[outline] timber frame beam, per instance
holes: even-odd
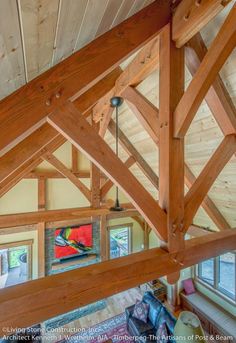
[[[72,103],[68,103],[47,118],[49,123],[82,152],[118,186],[119,186],[126,195],[132,202],[150,226],[159,236],[162,240],[166,241],[166,213],[162,210],[154,199],[137,180],[129,170],[114,153],[112,150],[77,110]]]
[[[225,21],[202,61],[198,69],[186,91],[177,106],[175,112],[175,128],[174,135],[179,138],[184,137],[198,109],[220,70],[235,47],[236,43],[236,5],[234,5]]]
[[[72,55],[57,65],[53,68],[30,82],[17,91],[0,102],[0,115],[1,119],[0,128],[0,151],[13,144],[26,134],[33,131],[46,120],[46,116],[53,112],[56,108],[66,101],[70,100],[74,101],[81,95],[87,91],[109,73],[117,67],[120,63],[155,37],[159,32],[170,20],[170,9],[166,1],[159,3],[158,1],[153,3],[119,25],[96,39],[85,47]],[[94,58],[94,51],[96,51],[96,58]]]
[[[45,180],[39,182],[39,212],[0,216],[0,228],[36,223],[39,231],[44,231],[46,222],[99,217],[102,225],[101,237],[104,237],[107,220],[115,218],[117,214],[109,211],[107,206],[101,206],[101,200],[113,183],[121,188],[132,204],[120,217],[128,215],[137,219],[138,212],[144,217],[145,244],[146,248],[151,227],[165,244],[165,249],[155,249],[130,256],[79,269],[29,282],[0,292],[0,330],[7,326],[22,327],[31,325],[158,277],[169,275],[169,282],[178,280],[180,270],[207,259],[236,249],[236,230],[232,230],[208,200],[207,194],[214,181],[236,150],[235,125],[234,108],[230,115],[226,105],[224,110],[229,122],[224,126],[222,115],[218,119],[226,136],[196,180],[190,172],[185,176],[190,189],[184,198],[184,158],[184,137],[203,99],[208,97],[212,84],[216,95],[220,97],[218,72],[236,45],[236,4],[232,9],[211,47],[199,59],[197,67],[192,68],[194,77],[184,94],[184,44],[231,0],[207,0],[182,0],[176,8],[171,25],[171,10],[168,1],[155,2],[118,26],[100,37],[67,59],[0,102],[0,146],[2,169],[0,173],[0,195],[5,194],[14,184],[31,171],[44,159],[48,161],[62,174],[74,183],[92,204],[87,208],[49,211],[45,210]],[[124,164],[103,140],[107,129],[114,135],[114,123],[111,118],[112,111],[109,105],[110,98],[115,95],[122,95],[160,149],[159,178],[119,129],[119,140],[130,156]],[[194,216],[201,203],[214,213],[213,217],[222,231],[218,233],[207,234],[184,242],[184,234],[190,229],[196,229],[191,224]],[[160,110],[153,106],[134,88],[160,64]],[[77,148],[91,160],[91,192],[78,178]],[[51,153],[67,139],[74,145],[72,172],[67,168]],[[159,203],[150,195],[129,170],[135,162],[159,191]],[[130,64],[123,72],[117,65],[141,48]],[[101,188],[100,177],[101,171],[110,179]],[[87,119],[91,113],[93,122],[91,126]],[[106,252],[102,250],[102,259],[107,260]],[[93,123],[100,122],[99,127]],[[45,273],[41,267],[40,274]]]
[[[208,235],[186,241],[185,248],[177,253],[169,253],[160,248],[152,249],[120,258],[85,267],[55,275],[46,277],[23,284],[1,290],[0,295],[1,310],[0,315],[0,331],[4,334],[3,330],[7,327],[27,327],[53,317],[112,295],[143,283],[163,276],[170,273],[172,274],[208,258],[214,257],[236,248],[236,230],[232,229]]]

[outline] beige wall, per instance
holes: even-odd
[[[33,211],[37,211],[37,201],[38,191],[37,180],[23,180],[21,181],[7,193],[2,197],[0,199],[0,214],[5,214],[25,212]]]

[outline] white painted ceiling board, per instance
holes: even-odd
[[[103,17],[99,25],[98,29],[96,33],[96,37],[104,33],[110,29],[115,18],[117,13],[118,13],[120,8],[122,4],[122,1],[118,0],[109,0]]]
[[[31,80],[51,67],[57,22],[59,5],[59,0],[19,0],[19,4],[21,13],[23,37],[24,39],[25,55],[27,70],[27,80]]]
[[[111,26],[112,27],[116,26],[117,25],[127,18],[130,11],[132,7],[135,2],[135,0],[123,0],[123,1],[116,16],[115,17]]]
[[[106,9],[109,0],[89,0],[85,13],[79,35],[77,39],[75,50],[78,50],[87,44],[94,39],[99,26]]]
[[[20,29],[20,25],[19,20],[16,0],[0,0],[0,100],[20,87],[25,84],[25,75],[23,53]]]
[[[76,43],[84,16],[87,4],[88,4],[88,0],[61,0],[60,11],[58,22],[58,26],[54,49],[53,60],[53,65],[61,61],[70,55],[74,52]]]

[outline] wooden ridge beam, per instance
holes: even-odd
[[[198,177],[188,192],[185,197],[185,233],[192,222],[193,218],[202,202],[205,197],[219,174],[236,151],[236,135],[227,135],[223,140]]]
[[[157,175],[143,158],[141,155],[129,140],[125,134],[123,133],[121,129],[119,129],[118,132],[119,139],[120,143],[123,148],[129,155],[134,157],[137,164],[144,174],[149,180],[153,185],[153,186],[157,188],[159,184],[159,179]],[[108,129],[113,136],[115,137],[115,123],[112,119],[109,124]]]
[[[89,189],[85,186],[83,182],[78,179],[68,168],[51,153],[46,153],[42,158],[48,162],[61,173],[77,187],[87,199],[90,203],[91,199],[91,193]]]
[[[20,328],[28,327],[77,308],[99,300],[149,281],[186,268],[205,260],[236,249],[236,230],[227,230],[221,232],[207,235],[186,241],[185,249],[181,250],[178,254],[174,253],[169,253],[159,248],[151,249],[120,258],[107,261],[39,279],[22,284],[0,290],[0,296],[1,309],[0,316],[0,329],[2,336],[6,327]]]
[[[139,92],[134,88],[129,86],[123,91],[122,95],[128,104],[128,105],[137,118],[155,143],[158,144],[159,130],[159,112],[157,108],[150,102]]]
[[[176,44],[178,48],[182,47],[192,37],[198,32],[220,12],[225,8],[225,6],[231,2],[231,0],[182,0],[176,9],[173,16],[172,23],[172,37]]]
[[[170,21],[170,10],[167,2],[154,2],[133,16],[106,33],[94,40],[83,48],[27,84],[0,102],[0,150],[6,147],[28,130],[38,123],[46,120],[46,116],[53,112],[58,106],[68,100],[73,101],[93,86],[114,69],[122,62],[160,33],[158,32]]]
[[[141,214],[150,226],[162,240],[166,241],[166,214],[159,206],[153,198],[138,181],[113,151],[95,131],[77,110],[72,103],[68,103],[60,108],[57,112],[52,114],[48,119],[49,123],[82,152],[116,184],[126,195]]]
[[[114,87],[103,97],[99,101],[96,105],[93,110],[93,117],[96,122],[101,121],[99,120],[106,121],[109,113],[110,105],[110,100],[113,96],[117,96],[121,95],[126,88],[130,85],[134,86],[141,82],[158,64],[158,60],[159,42],[158,38],[155,38],[146,45],[135,57],[119,77],[116,82]]]
[[[224,230],[229,229],[231,228],[229,224],[216,206],[209,196],[206,195],[201,204],[202,207],[206,212],[211,219],[219,229],[220,230]],[[190,189],[195,182],[196,178],[188,166],[185,163],[185,185]]]
[[[219,74],[218,73],[215,80],[207,93],[205,97],[205,101],[207,102],[208,106],[215,118],[224,135],[236,133],[236,110],[232,100]],[[208,50],[200,34],[198,34],[190,40],[187,45],[185,49],[186,53],[186,64],[193,77],[198,69]]]
[[[113,182],[111,180],[107,180],[101,188],[101,199],[105,199],[104,198],[109,191],[112,187],[113,186]],[[134,165],[136,161],[135,160],[133,156],[131,156],[123,163],[125,164],[127,168],[129,168],[133,165]]]
[[[234,5],[215,39],[209,49],[191,82],[175,110],[175,137],[184,137],[198,109],[220,70],[236,45],[236,5]]]

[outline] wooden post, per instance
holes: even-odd
[[[91,176],[90,174],[91,182],[91,206],[94,208],[99,208],[100,206],[101,199],[100,180],[100,170],[95,164],[91,162]],[[99,132],[99,122],[97,125],[93,120],[92,123],[93,127],[96,132]]]
[[[38,277],[44,277],[45,275],[45,222],[41,222],[37,224],[38,238]],[[46,209],[46,179],[39,179],[38,182],[38,211],[42,211]]]
[[[108,251],[107,234],[107,219],[106,215],[101,215],[100,220],[100,251],[101,261],[109,260],[108,259],[108,255],[109,257]]]
[[[72,173],[77,173],[78,171],[78,152],[77,148],[73,145],[71,147],[72,151],[71,149],[72,166]]]
[[[169,252],[180,251],[184,246],[183,222],[184,216],[184,139],[174,139],[174,112],[176,107],[184,92],[184,52],[183,48],[177,49],[171,39],[171,27],[170,23],[162,32],[160,36],[160,96],[159,120],[160,124],[159,147],[159,203],[162,209],[166,210],[167,214],[167,229],[168,241],[167,248]],[[178,272],[175,276],[167,277],[170,283],[175,283],[179,276]]]
[[[143,230],[144,236],[144,250],[150,249],[149,248],[149,237],[151,230],[146,222],[144,224],[144,232]]]

